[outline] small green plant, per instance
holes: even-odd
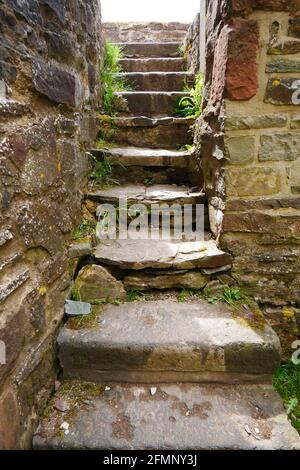
[[[73,231],[72,236],[71,235],[72,240],[78,240],[84,238],[93,234],[95,230],[95,224],[94,224],[90,221],[86,220],[82,220],[78,227]]]
[[[120,183],[116,179],[112,178],[113,171],[113,167],[117,165],[124,167],[120,162],[116,161],[110,161],[108,157],[104,154],[100,161],[94,154],[88,152],[88,156],[92,159],[92,169],[89,174],[89,176],[93,181],[97,185],[117,185]]]
[[[122,71],[122,70],[119,64],[119,61],[123,56],[122,48],[120,46],[107,42],[105,44],[104,58],[104,62],[102,67],[100,76],[103,92],[103,108],[107,115],[112,116],[115,114],[116,97],[115,93],[129,90],[130,88],[126,82],[125,78],[119,75]]]
[[[290,361],[289,363],[281,365],[276,372],[273,378],[273,385],[276,390],[282,398],[287,411],[287,413],[293,425],[297,430],[300,434],[300,364],[297,365]]]
[[[211,296],[208,290],[206,293],[208,302],[213,304],[219,301],[226,303],[231,306],[242,299],[242,295],[239,288],[238,287],[234,287],[224,286],[223,293],[217,294],[215,296]]]
[[[127,302],[133,302],[139,300],[140,296],[140,293],[136,291],[132,290],[128,290],[126,293],[126,298]]]
[[[195,118],[199,117],[202,111],[202,101],[204,84],[204,80],[203,76],[200,72],[196,77],[195,82],[195,86],[191,87],[185,86],[185,90],[190,94],[187,97],[180,98],[175,102],[174,111],[174,115],[178,117],[182,117]]]
[[[146,186],[154,184],[153,183],[153,179],[154,177],[152,173],[151,172],[147,172],[145,177],[143,181],[143,182]]]
[[[181,44],[178,48],[178,54],[180,57],[184,57],[185,55],[185,48],[184,44]]]
[[[180,303],[186,302],[188,299],[190,297],[196,294],[197,291],[194,289],[182,289],[180,293],[179,293],[177,297],[177,301]]]

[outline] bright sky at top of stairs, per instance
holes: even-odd
[[[169,22],[176,21],[186,23],[192,22],[196,14],[200,9],[200,4],[201,0],[148,0],[101,0],[102,10],[102,18],[104,22],[124,22],[139,21],[143,22],[152,21]]]

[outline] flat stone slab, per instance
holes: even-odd
[[[66,418],[59,412],[54,409],[41,423],[33,439],[33,449],[88,449],[135,450],[139,449],[178,450],[289,450],[300,449],[300,439],[298,433],[289,422],[279,397],[269,385],[236,385],[232,386],[183,384],[178,383],[173,385],[151,385],[151,389],[146,384],[132,385],[113,384],[108,387],[99,398],[93,398],[89,405],[84,405],[73,411],[68,433],[61,432],[60,427]],[[68,394],[65,398],[68,402]]]
[[[109,203],[118,204],[120,198],[127,197],[128,202],[135,203],[142,203],[147,205],[160,203],[181,204],[204,204],[205,200],[205,194],[201,191],[193,191],[193,188],[189,188],[184,186],[168,185],[151,185],[153,186],[138,185],[130,184],[132,185],[118,186],[107,189],[91,192],[87,194],[87,198],[102,203]]]
[[[163,117],[134,116],[121,116],[119,117],[111,118],[111,122],[114,126],[121,127],[147,127],[166,126],[181,125],[185,126],[189,125],[190,126],[194,124],[194,118],[181,118],[169,116]]]
[[[204,241],[182,242],[178,243],[160,240],[150,240],[104,240],[95,248],[93,256],[100,263],[119,266],[122,269],[132,269],[137,270],[149,268],[158,268],[162,269],[166,268],[181,269],[208,268],[214,268],[231,264],[231,255],[218,249],[214,240]]]
[[[109,160],[118,161],[125,167],[132,166],[138,166],[149,167],[153,166],[160,167],[165,167],[186,168],[191,154],[189,151],[179,151],[163,149],[140,148],[134,147],[115,147],[113,148],[93,149],[92,152],[96,157],[105,154]]]
[[[122,43],[118,44],[122,49],[125,58],[136,57],[146,57],[150,58],[169,57],[180,57],[180,50],[181,43],[177,42],[163,42],[159,43],[151,42],[147,43],[137,42],[131,42],[129,43]]]
[[[124,72],[171,72],[182,71],[186,69],[186,60],[183,58],[132,58],[122,59],[118,62]]]
[[[118,306],[108,305],[103,308],[99,317],[99,328],[74,330],[66,324],[58,336],[59,354],[65,377],[100,382],[108,380],[131,382],[149,382],[154,381],[165,382],[188,381],[204,382],[209,381],[233,382],[267,380],[279,365],[281,352],[280,343],[276,334],[261,316],[251,323],[248,317],[248,312],[238,312],[221,303],[212,305],[203,300],[189,303],[179,303],[175,301],[155,301],[126,303]]]
[[[186,84],[192,84],[193,80],[193,75],[188,72],[179,72],[128,72],[117,74],[115,76],[125,79],[126,83],[130,84],[133,90],[138,91],[181,91],[185,89]]]

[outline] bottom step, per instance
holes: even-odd
[[[93,389],[92,397],[86,394],[85,399],[76,400],[75,390],[88,390],[84,384],[74,386],[70,383],[68,392],[64,385],[63,405],[70,405],[70,410],[63,413],[50,406],[34,437],[33,445],[35,449],[108,449],[112,450],[139,449],[182,449],[244,449],[252,450],[267,449],[300,449],[300,439],[298,434],[288,421],[280,399],[271,386],[251,385],[234,386],[181,384],[163,385],[112,385],[96,397]],[[58,403],[59,393],[52,403]],[[63,428],[69,428],[64,431],[61,427],[64,422]]]

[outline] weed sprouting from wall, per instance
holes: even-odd
[[[196,76],[194,88],[187,85],[186,84],[185,89],[189,94],[187,97],[180,98],[175,102],[174,111],[174,115],[178,117],[184,117],[197,118],[201,114],[202,110],[202,101],[204,85],[204,79],[203,74],[200,73]]]
[[[123,52],[121,47],[111,43],[105,42],[104,60],[100,75],[103,91],[103,108],[104,112],[111,116],[115,115],[116,100],[117,100],[115,93],[117,92],[128,91],[130,88],[126,81],[124,77],[120,76],[122,69],[119,63],[123,56]]]

